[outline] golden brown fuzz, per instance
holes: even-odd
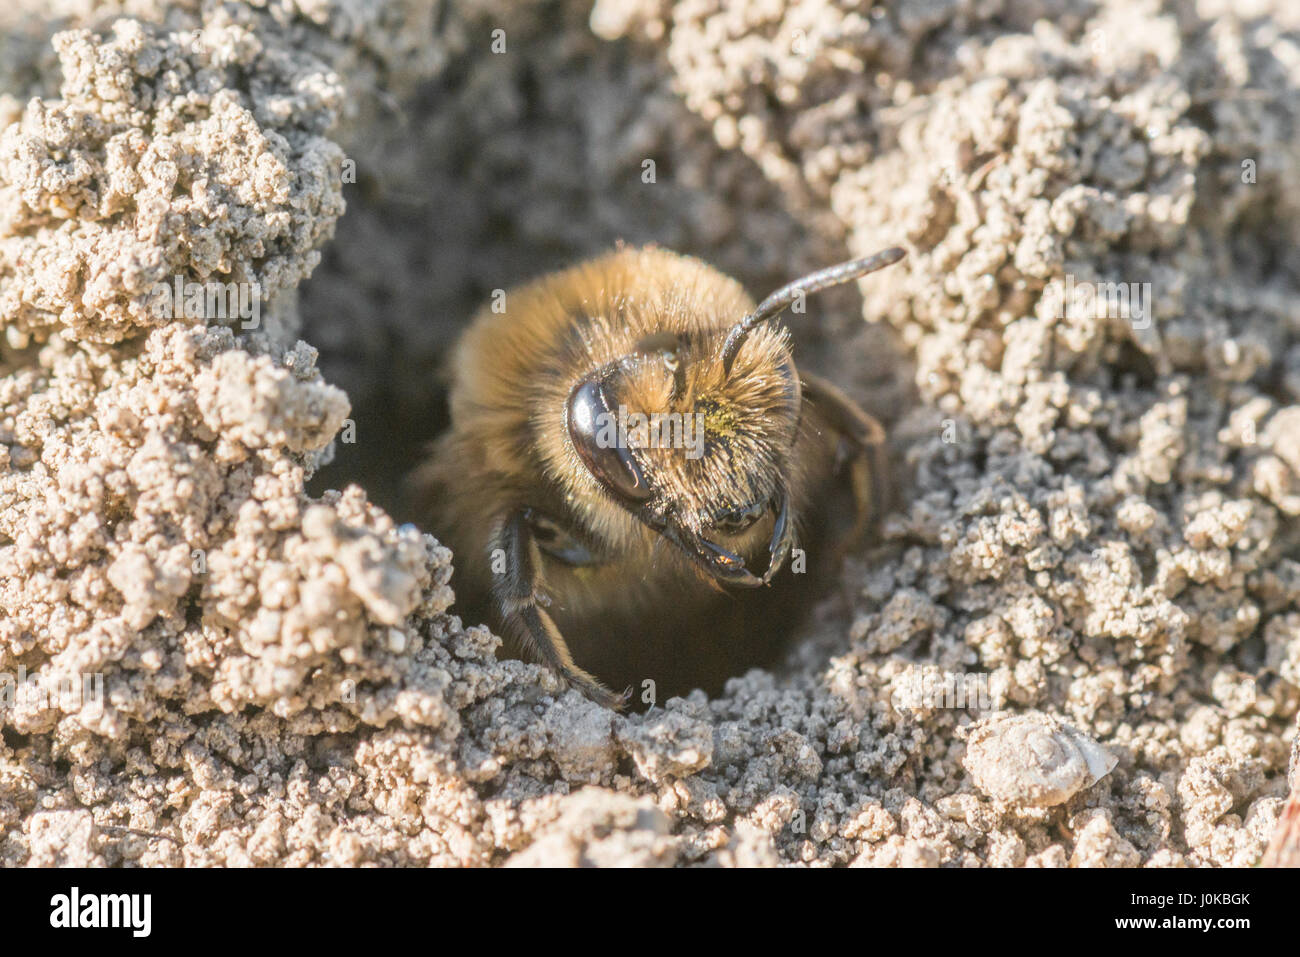
[[[466,612],[492,620],[515,652],[534,655],[595,700],[616,706],[622,702],[599,682],[679,694],[698,684],[713,688],[740,668],[763,661],[771,643],[754,614],[769,622],[772,589],[752,587],[793,577],[779,574],[797,541],[806,550],[821,545],[808,536],[825,521],[823,503],[847,459],[858,514],[843,525],[862,526],[873,480],[868,458],[882,436],[878,426],[832,386],[796,370],[787,332],[771,319],[786,303],[781,290],[758,308],[739,284],[698,260],[655,248],[623,249],[508,292],[499,307],[480,311],[455,349],[449,367],[452,424],[412,483],[432,530],[456,552],[456,592]],[[892,259],[857,262],[809,277],[810,292],[896,260],[902,251],[891,251]],[[735,365],[725,371],[722,348],[731,332]]]

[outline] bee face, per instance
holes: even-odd
[[[722,366],[723,335],[679,334],[666,339],[661,336],[582,378],[569,395],[566,407],[567,434],[589,480],[601,489],[612,503],[664,538],[717,583],[750,588],[771,580],[792,544],[787,482],[801,408],[801,388],[784,331],[766,328],[757,333],[731,376]],[[745,556],[753,554],[762,540],[768,547],[767,568],[758,576],[747,570]]]

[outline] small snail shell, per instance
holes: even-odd
[[[1118,760],[1085,734],[1054,717],[1040,712],[994,716],[977,724],[967,733],[967,751],[963,763],[976,785],[995,799],[1007,804],[1034,807],[1048,807],[1063,803],[1113,770]]]

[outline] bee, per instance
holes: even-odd
[[[451,424],[411,478],[412,505],[455,555],[453,584],[463,611],[491,622],[515,656],[535,658],[596,703],[621,709],[633,685],[651,681],[676,693],[711,687],[761,661],[777,645],[772,626],[794,575],[779,575],[793,554],[806,565],[802,541],[819,541],[829,524],[847,528],[839,542],[856,542],[873,520],[883,482],[884,429],[831,382],[795,369],[788,332],[774,319],[805,296],[898,262],[905,253],[896,247],[819,271],[788,284],[756,305],[739,283],[697,259],[649,247],[624,248],[517,288],[477,314],[455,347],[447,371]],[[838,494],[852,510],[850,522],[832,511]]]

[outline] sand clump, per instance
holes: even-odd
[[[1257,864],[1283,807],[1300,694],[1300,210],[1300,19],[1284,5],[948,2],[853,12],[831,2],[730,7],[717,1],[529,4],[323,3],[25,4],[0,30],[0,675],[30,675],[24,691],[0,702],[0,861],[5,864],[530,865],[1180,866]],[[799,347],[890,424],[901,495],[877,545],[848,563],[776,672],[750,671],[712,700],[700,692],[630,716],[598,709],[533,664],[495,660],[496,636],[450,614],[452,553],[405,521],[392,489],[436,423],[431,367],[489,291],[604,249],[620,238],[660,243],[714,261],[759,294],[807,268],[903,240],[909,259],[863,284],[865,326],[848,297],[831,297]],[[1111,759],[1051,793],[968,768],[971,729],[1020,719],[1078,735]],[[259,285],[260,322],[159,317],[147,297],[175,278]],[[1058,299],[1064,282],[1152,284],[1147,312],[1116,317]],[[928,673],[981,675],[981,699],[954,709],[908,693]],[[102,709],[56,693],[89,673],[103,675]]]

